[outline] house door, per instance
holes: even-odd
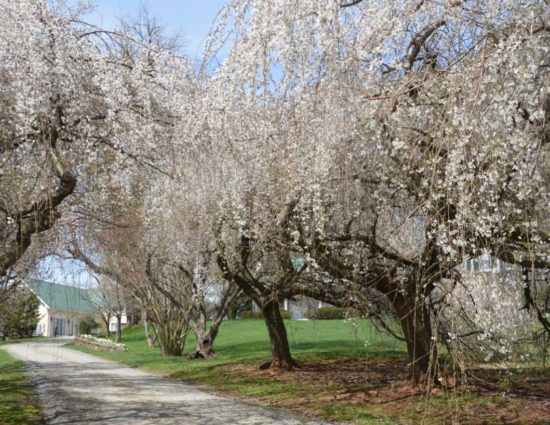
[[[64,336],[66,333],[66,322],[64,318],[59,317],[55,317],[54,322],[54,336]]]

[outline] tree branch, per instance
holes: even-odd
[[[343,1],[340,3],[340,7],[342,8],[346,8],[354,6],[360,3],[362,3],[363,0],[352,0],[348,2]]]

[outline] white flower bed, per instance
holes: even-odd
[[[109,339],[95,337],[91,335],[83,334],[85,335],[81,335],[75,339],[76,344],[79,345],[88,347],[99,350],[108,351],[127,351],[126,345],[121,343],[116,343]]]

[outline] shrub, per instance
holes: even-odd
[[[154,324],[158,338],[159,345],[163,354],[167,356],[181,356],[185,347],[186,340],[189,330],[188,322],[181,320],[168,320],[160,324]]]
[[[262,319],[263,317],[262,312],[260,311],[254,311],[249,310],[245,311],[242,311],[241,314],[241,318],[244,319]]]
[[[247,310],[249,311],[243,311],[241,314],[241,318],[244,319],[263,319],[263,315],[261,311],[253,311]],[[288,310],[280,310],[280,313],[283,319],[290,319],[290,314]]]
[[[228,308],[227,315],[228,319],[233,320],[237,318],[242,316],[243,312],[248,311],[252,308],[252,301],[246,296],[243,295],[238,297],[235,301],[232,302]]]
[[[3,318],[4,326],[4,331],[7,336],[11,338],[30,337],[33,335],[39,320],[39,308],[40,302],[35,294],[25,289],[18,289],[9,297],[7,304],[7,312]]]
[[[79,324],[79,333],[82,334],[90,334],[96,329],[100,327],[100,326],[93,317],[89,316],[82,319]]]
[[[351,317],[356,317],[358,316],[357,312],[351,309],[338,307],[323,307],[321,308],[308,310],[305,314],[306,319],[325,320],[342,320]]]

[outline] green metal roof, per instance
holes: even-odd
[[[90,300],[89,291],[77,287],[50,282],[30,279],[25,279],[26,283],[35,294],[46,303],[49,308],[82,313],[93,313],[97,311],[93,304]]]

